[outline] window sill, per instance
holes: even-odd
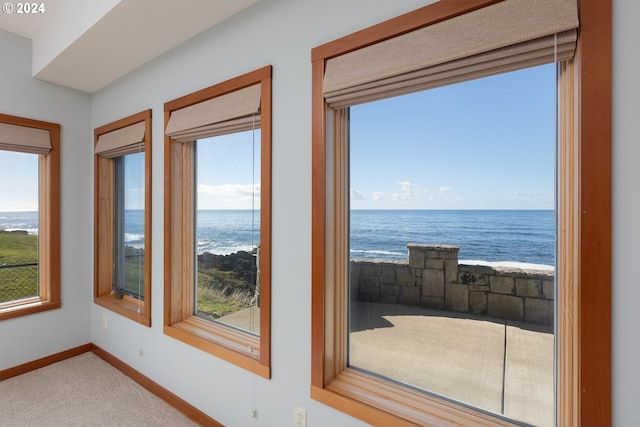
[[[512,422],[498,417],[463,406],[458,403],[420,392],[362,372],[347,368],[338,375],[324,388],[311,385],[311,398],[373,425],[380,426],[453,425],[500,426],[516,426]]]
[[[0,304],[0,320],[18,317],[48,310],[60,308],[61,304],[59,300],[53,301],[42,299],[36,296],[35,298],[31,298]]]
[[[165,325],[164,330],[165,334],[245,369],[265,378],[270,378],[270,367],[260,363],[260,338],[231,328],[204,320],[195,316],[190,316],[184,320],[169,326]]]
[[[112,295],[102,295],[94,298],[94,302],[99,305],[119,314],[130,319],[146,326],[151,326],[151,320],[149,315],[144,313],[144,302],[130,297],[124,297],[119,299]]]

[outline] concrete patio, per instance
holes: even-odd
[[[463,313],[436,310],[404,305],[356,302],[352,307],[352,333],[350,337],[349,365],[368,371],[499,414],[523,423],[538,426],[552,426],[554,421],[553,365],[554,337],[551,327]]]

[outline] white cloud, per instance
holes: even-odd
[[[418,186],[408,181],[403,181],[398,183],[401,186],[403,194],[404,193],[409,193],[419,188],[418,187]]]
[[[440,193],[447,193],[452,191],[453,189],[452,187],[448,186],[441,186],[436,190]]]
[[[408,181],[397,182],[399,186],[400,184],[401,190],[399,193],[393,193],[391,197],[394,200],[408,200],[415,199],[417,194],[419,191],[419,186]]]
[[[383,200],[385,192],[378,191],[371,194],[370,198],[375,201]]]
[[[350,191],[350,198],[353,200],[367,200],[367,198],[366,194],[362,193],[362,192],[352,189]]]
[[[259,204],[260,196],[260,183],[254,184],[234,184],[212,185],[198,185],[197,193],[198,195],[198,209],[250,209],[256,206],[253,204]]]
[[[530,191],[523,192],[519,192],[519,191],[514,192],[514,196],[517,198],[525,198],[540,197],[541,195],[542,194],[534,190],[530,190]]]

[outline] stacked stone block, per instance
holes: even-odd
[[[362,301],[407,304],[452,311],[484,314],[495,317],[541,324],[553,325],[554,315],[554,274],[544,271],[474,265],[459,265],[458,260],[459,247],[450,245],[408,244],[409,253],[408,261],[402,261],[367,259],[353,260],[351,264],[351,280],[352,298]]]

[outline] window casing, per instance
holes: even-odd
[[[266,378],[270,378],[270,322],[271,206],[271,65],[165,103],[165,320],[164,333]],[[260,251],[259,262],[260,286],[259,335],[196,316],[196,243],[195,239],[196,203],[196,143],[199,139],[251,129],[254,125],[255,112],[259,112],[260,144]]]
[[[95,172],[95,196],[94,302],[126,317],[147,326],[151,324],[151,110],[147,110],[95,129],[94,134],[96,151],[94,164]],[[130,243],[125,240],[125,229],[129,216],[134,214],[141,223],[141,230],[136,230],[136,234],[142,234],[141,242]],[[125,182],[138,171],[138,180],[134,183],[144,188],[136,189],[137,200],[127,200]],[[136,166],[142,164],[142,174]],[[132,201],[136,208],[132,210]]]
[[[610,425],[610,275],[611,271],[610,240],[610,45],[610,1],[596,5],[582,1],[579,5],[580,27],[575,58],[559,62],[559,95],[558,211],[559,215],[558,258],[559,307],[557,365],[558,425]],[[347,294],[346,229],[348,206],[346,135],[348,131],[348,117],[345,108],[329,106],[323,84],[329,61],[344,54],[438,23],[446,21],[499,2],[480,0],[464,3],[441,1],[312,50],[313,75],[312,310],[312,397],[374,425],[511,425],[511,422],[348,368],[346,357]],[[588,178],[579,171],[589,170]],[[595,258],[599,259],[597,267],[592,265]]]
[[[0,320],[11,318],[57,308],[61,306],[60,289],[60,136],[61,127],[57,124],[0,114],[0,150],[30,153],[38,156],[38,253],[38,296],[0,303]]]

